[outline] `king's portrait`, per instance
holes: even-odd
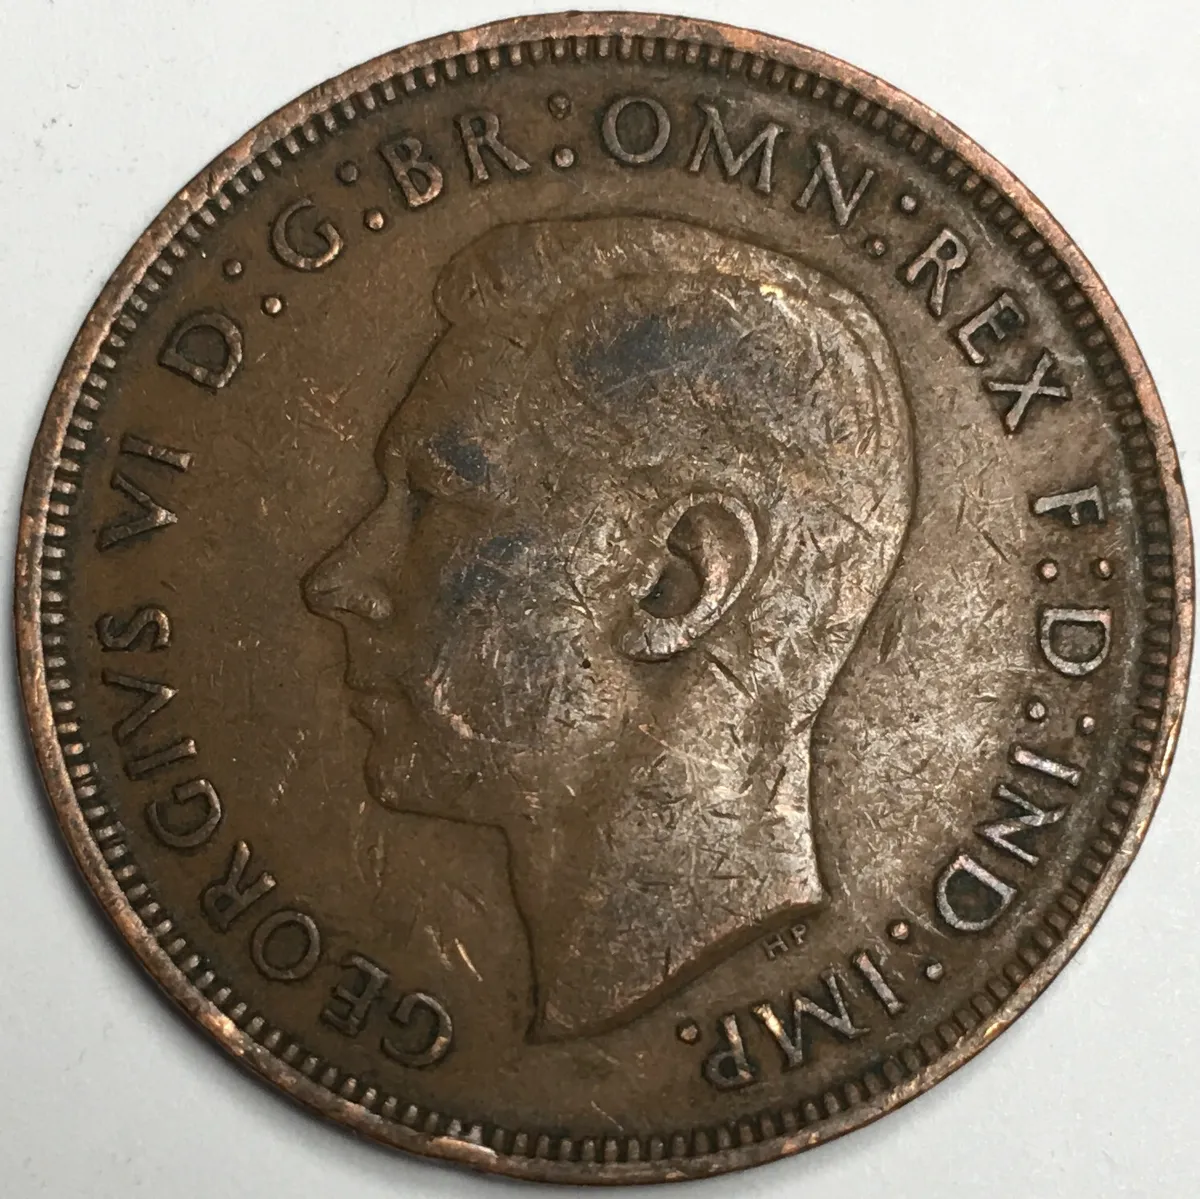
[[[343,629],[353,713],[371,732],[364,779],[372,798],[389,809],[502,830],[514,896],[529,937],[536,999],[529,1037],[545,1041],[595,1035],[630,1022],[736,949],[829,901],[814,841],[809,749],[814,722],[896,565],[913,510],[914,472],[910,416],[892,347],[863,299],[798,260],[690,224],[630,216],[501,226],[460,252],[442,271],[435,300],[447,327],[391,416],[375,450],[383,497],[310,572],[303,585],[307,606]]]

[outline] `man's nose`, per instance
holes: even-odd
[[[364,543],[370,522],[370,517],[310,571],[303,583],[303,594],[308,607],[317,615],[336,620],[348,613],[374,623],[382,623],[392,616],[393,604],[388,590],[371,566],[371,556],[364,551],[368,548]]]

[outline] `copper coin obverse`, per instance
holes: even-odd
[[[1079,250],[1023,186],[957,129],[884,82],[816,51],[724,25],[630,13],[521,18],[399,49],[319,87],[259,125],[183,189],[133,248],[94,306],[62,370],[31,458],[20,530],[16,603],[21,679],[37,757],[59,822],[91,889],[161,987],[239,1061],[313,1109],[382,1143],[518,1178],[628,1184],[702,1177],[794,1154],[878,1118],[941,1080],[1003,1031],[1056,975],[1089,932],[1135,854],[1161,792],[1181,717],[1192,637],[1192,544],[1176,455],[1155,387],[1121,315]]]

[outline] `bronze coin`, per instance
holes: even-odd
[[[1191,644],[1191,538],[1174,449],[1153,382],[1114,303],[1072,242],[1022,185],[958,131],[896,89],[820,53],[732,27],[648,15],[523,18],[405,48],[348,73],[271,117],[198,176],[140,238],[90,313],[55,388],[30,465],[18,553],[17,618],[22,683],[37,754],[58,819],[92,889],[159,984],[235,1058],[318,1111],[384,1143],[516,1177],[569,1182],[646,1182],[705,1176],[793,1154],[872,1120],[930,1087],[1008,1027],[1086,937],[1135,853],[1162,788],[1180,720]]]

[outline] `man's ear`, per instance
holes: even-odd
[[[712,630],[738,599],[758,564],[759,538],[752,514],[740,500],[718,492],[692,493],[676,502],[661,519],[655,532],[651,555],[632,583],[632,605],[618,633],[618,648],[629,657],[641,661],[664,661],[688,649]]]

